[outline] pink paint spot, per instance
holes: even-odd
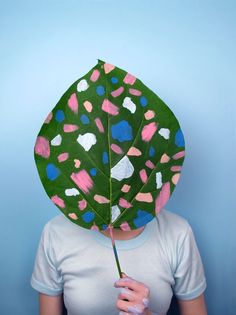
[[[80,210],[84,210],[87,206],[87,201],[84,199],[80,200],[78,203],[78,207]]]
[[[83,192],[87,194],[89,191],[93,186],[93,181],[89,174],[88,174],[86,170],[83,169],[77,173],[72,173],[70,177]]]
[[[169,162],[170,158],[167,154],[164,153],[161,158],[160,163],[165,163]]]
[[[96,222],[94,222],[90,229],[90,230],[94,230],[99,231],[99,229],[97,225],[94,223]]]
[[[68,216],[74,220],[77,220],[78,218],[76,214],[74,213],[69,213]]]
[[[111,148],[115,153],[120,154],[124,153],[123,152],[123,150],[117,145],[113,143],[111,144]]]
[[[78,126],[77,125],[69,124],[64,124],[63,128],[64,132],[69,133],[69,132],[73,132],[77,130],[78,130]]]
[[[59,155],[58,155],[57,159],[58,157],[58,162],[63,162],[67,160],[69,156],[69,153],[65,152],[66,153],[62,153]]]
[[[140,193],[142,192],[138,193],[135,197],[135,198],[137,201],[146,202],[152,202],[153,200],[153,198],[150,192],[146,193]]]
[[[101,133],[104,133],[104,128],[100,119],[101,118],[96,118],[95,121],[96,125],[98,129]]]
[[[153,169],[155,168],[155,165],[149,160],[148,159],[145,163],[145,164],[148,168]]]
[[[56,205],[62,208],[65,208],[65,204],[63,199],[62,199],[56,195],[55,195],[51,197],[51,199],[55,205]]]
[[[122,86],[117,89],[111,92],[111,94],[113,97],[117,97],[123,93],[124,89],[124,87]]]
[[[144,115],[146,120],[148,120],[152,119],[155,115],[154,111],[150,110],[147,111],[147,113],[146,111]]]
[[[136,79],[136,77],[129,73],[127,73],[123,81],[124,83],[132,85],[135,83]]]
[[[107,63],[105,63],[104,66],[104,70],[106,74],[112,71],[115,67],[114,65]]]
[[[185,156],[185,151],[181,151],[172,156],[172,158],[176,160],[177,159],[181,158]]]
[[[144,126],[141,133],[142,139],[143,141],[148,142],[150,141],[157,129],[157,124],[156,122],[153,122],[149,123],[150,124]]]
[[[77,159],[74,159],[75,167],[78,168],[80,167],[81,163],[81,161]]]
[[[88,112],[91,112],[93,108],[92,104],[90,103],[92,102],[87,101],[86,100],[83,104],[85,108]]]
[[[168,182],[164,183],[160,192],[155,201],[155,210],[156,214],[158,214],[167,202],[169,200],[170,196],[170,184],[171,183]]]
[[[90,79],[92,82],[96,82],[98,79],[100,75],[100,74],[99,70],[95,69],[92,74],[91,73]]]
[[[175,186],[179,180],[180,176],[180,173],[178,173],[172,176],[172,181]]]
[[[130,147],[127,153],[128,156],[138,156],[142,155],[141,151],[138,149],[134,147]]]
[[[51,120],[53,116],[52,112],[50,112],[46,118],[44,122],[46,124],[48,124]]]
[[[120,225],[121,230],[126,231],[130,231],[131,229],[127,221],[125,221],[121,224]]]
[[[111,201],[105,197],[101,195],[95,194],[94,196],[94,200],[101,204],[105,203],[109,203]]]
[[[68,105],[71,110],[75,113],[77,114],[78,112],[78,103],[76,95],[76,93],[73,93],[70,97],[68,101]]]
[[[182,167],[180,166],[172,166],[171,169],[171,171],[176,172],[181,171]]]
[[[119,108],[108,100],[109,99],[104,99],[102,106],[102,110],[112,115],[117,115],[119,112]]]
[[[119,205],[124,208],[131,208],[132,206],[133,205],[126,200],[127,199],[121,198],[119,200]]]
[[[148,177],[145,169],[143,169],[139,171],[139,175],[141,179],[142,182],[145,183],[147,182]]]
[[[42,156],[44,158],[48,158],[50,155],[50,149],[49,142],[45,137],[39,136],[38,136],[36,140],[36,141],[35,145],[34,150],[36,154]]]
[[[130,88],[129,91],[130,94],[135,96],[139,96],[143,93],[139,90]]]
[[[129,191],[131,186],[126,184],[124,184],[121,189],[121,191],[126,193],[127,192]]]

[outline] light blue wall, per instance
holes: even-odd
[[[1,125],[0,139],[1,147],[0,163],[1,207],[0,232],[0,315],[28,315],[37,314],[37,294],[29,285],[36,250],[43,225],[59,211],[48,198],[39,180],[33,157],[33,148],[38,131],[46,116],[69,86],[96,64],[98,58],[114,64],[136,75],[168,104],[180,121],[186,142],[186,157],[181,179],[166,208],[187,218],[193,228],[205,268],[208,286],[206,293],[209,315],[234,315],[236,311],[236,239],[235,235],[236,215],[236,144],[235,75],[236,1],[107,1],[61,1],[0,1],[1,66],[0,87],[0,104]]]

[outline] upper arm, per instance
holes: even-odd
[[[204,294],[202,293],[201,295],[194,299],[190,300],[182,300],[178,299],[178,303],[180,310],[180,314],[183,315],[207,315],[207,311],[205,303]]]
[[[51,296],[41,293],[39,293],[39,299],[40,315],[62,315],[63,305],[63,301],[62,294],[55,296]]]

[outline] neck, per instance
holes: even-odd
[[[145,228],[145,226],[142,227],[138,229],[127,231],[123,231],[119,229],[113,228],[113,235],[115,240],[126,240],[131,239],[135,237],[141,233]],[[99,231],[99,232],[108,237],[110,237],[110,234],[108,230],[104,230],[106,231]]]

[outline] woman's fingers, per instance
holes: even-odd
[[[115,282],[114,286],[117,287],[128,287],[128,288],[138,292],[142,290],[142,285],[143,287],[142,283],[138,282],[137,281],[127,277],[120,279],[119,280]]]
[[[125,288],[121,287],[120,290],[120,294],[118,296],[119,299],[124,300],[122,299],[127,299],[129,301],[135,301],[135,296],[134,291],[133,291],[126,287]]]

